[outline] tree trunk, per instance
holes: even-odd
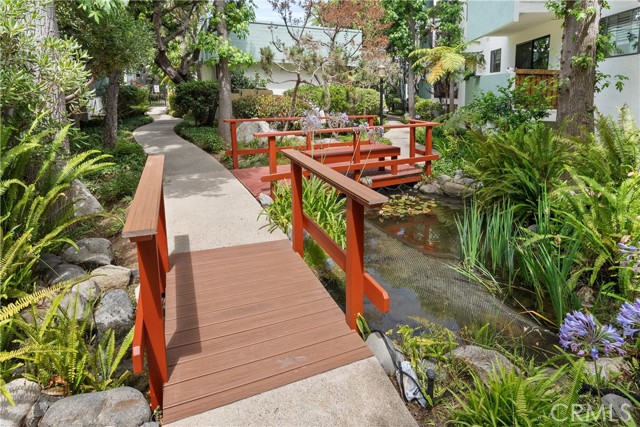
[[[557,114],[557,123],[562,123],[566,126],[565,130],[569,135],[580,136],[583,131],[592,132],[594,127],[594,99],[596,68],[596,50],[601,14],[601,0],[568,1],[567,8],[571,9],[577,2],[582,10],[593,10],[593,14],[588,12],[584,19],[578,20],[573,13],[567,13],[564,21],[562,50],[561,54]],[[574,61],[577,57],[580,61]]]
[[[223,120],[232,118],[231,85],[231,79],[229,67],[229,58],[220,55],[217,69],[219,74],[217,76],[219,88],[218,117],[218,133],[229,147],[231,143],[231,132],[230,125]],[[216,26],[216,30],[223,42],[227,41],[229,36],[225,18],[221,18]],[[220,17],[224,17],[225,8],[225,4],[224,0],[215,0],[216,14]]]
[[[415,72],[413,66],[415,61],[410,57],[408,60],[407,87],[408,109],[408,113],[411,118],[415,118]],[[408,24],[410,34],[414,41],[414,49],[417,42],[416,24],[415,19],[409,19]]]
[[[455,81],[452,76],[449,76],[447,80],[448,80],[449,86],[449,100],[448,111],[449,113],[453,113],[455,109]]]
[[[154,58],[154,63],[171,79],[174,84],[178,84],[183,82],[189,80],[189,75],[183,75],[172,64],[167,55],[167,47],[164,39],[162,35],[163,26],[162,22],[163,12],[163,7],[165,6],[165,2],[161,1],[156,1],[153,6],[152,23],[156,38],[156,50]]]
[[[108,84],[105,95],[105,108],[104,131],[104,144],[106,148],[113,148],[116,146],[117,138],[117,133],[118,119],[117,115],[119,84],[120,84],[121,72],[117,71],[108,74],[109,83]]]
[[[59,33],[55,11],[55,5],[53,1],[48,2],[42,1],[38,1],[35,6],[38,13],[38,18],[35,30],[35,37],[42,46],[46,37],[50,37],[59,38]],[[67,120],[65,96],[59,84],[51,82],[47,88],[48,94],[46,105],[47,109],[50,110],[52,119],[57,122],[64,122]],[[63,150],[69,153],[69,143],[67,138],[63,143]],[[52,52],[44,52],[43,50],[42,55],[49,54]]]

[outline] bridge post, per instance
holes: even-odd
[[[232,151],[232,155],[233,169],[238,169],[239,167],[238,151],[237,136],[237,124],[234,120],[230,122],[231,147]]]
[[[298,164],[291,162],[291,169],[292,175],[291,182],[292,204],[292,242],[293,250],[303,258],[304,258],[304,235],[303,214],[302,167]]]
[[[364,206],[349,197],[347,198],[346,213],[347,230],[346,243],[346,321],[350,328],[357,329],[356,320],[358,313],[363,314],[364,310],[364,263],[363,259],[364,253]]]

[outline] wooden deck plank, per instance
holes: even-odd
[[[343,313],[301,258],[292,251],[289,241],[276,242],[179,254],[171,258],[174,266],[167,276],[165,306],[165,335],[169,368],[169,380],[164,387],[163,420],[170,422],[214,408],[369,357],[371,353],[357,334],[349,329],[345,322]]]

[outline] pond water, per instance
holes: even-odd
[[[477,328],[489,322],[512,337],[521,337],[525,346],[531,349],[550,349],[553,343],[557,342],[555,335],[541,327],[529,317],[524,316],[486,291],[482,285],[470,281],[450,267],[457,264],[460,250],[459,240],[454,218],[464,208],[459,200],[443,197],[436,199],[437,205],[431,213],[400,219],[380,219],[375,211],[368,212],[365,224],[365,268],[388,291],[390,298],[390,311],[382,315],[371,303],[365,302],[365,316],[371,328],[385,331],[401,324],[420,326],[420,318],[444,326],[455,332],[464,327]],[[417,193],[410,194],[423,197]]]

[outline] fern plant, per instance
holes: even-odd
[[[17,136],[14,131],[4,126],[0,126],[0,150],[4,153],[0,158],[0,195],[2,199],[0,222],[0,251],[2,258],[0,268],[0,300],[19,298],[29,291],[29,287],[33,282],[33,269],[41,253],[71,242],[64,236],[70,226],[86,218],[73,216],[73,202],[68,195],[68,189],[73,181],[83,175],[95,172],[109,165],[104,160],[108,157],[93,150],[65,159],[60,159],[61,146],[69,131],[68,126],[54,134],[52,130],[37,132],[38,120],[24,135]]]
[[[115,337],[114,331],[110,329],[105,334],[97,346],[93,355],[90,359],[90,366],[87,378],[91,388],[98,391],[102,391],[121,386],[127,379],[131,375],[131,371],[125,370],[119,377],[113,378],[121,362],[126,355],[133,341],[134,333],[133,327],[124,339],[116,354]]]

